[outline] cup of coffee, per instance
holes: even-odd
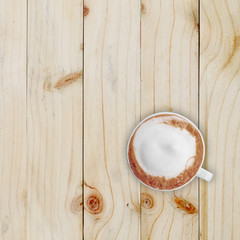
[[[165,191],[172,191],[180,188],[191,182],[195,177],[199,177],[207,181],[211,181],[213,174],[202,168],[205,155],[205,146],[203,137],[197,127],[188,119],[180,114],[169,112],[161,112],[149,116],[140,122],[136,127],[130,136],[127,148],[127,157],[129,166],[134,175],[145,185],[156,190]]]

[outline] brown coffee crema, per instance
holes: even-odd
[[[169,190],[174,189],[180,187],[188,182],[195,176],[201,165],[203,158],[203,154],[204,148],[202,139],[197,129],[189,122],[185,119],[177,115],[171,114],[160,115],[154,116],[144,121],[135,131],[131,139],[129,144],[128,155],[130,166],[135,176],[145,184],[153,188],[161,190]],[[177,177],[171,178],[165,178],[165,176],[153,176],[145,172],[140,166],[136,158],[133,144],[134,140],[135,134],[140,126],[145,122],[153,118],[168,117],[175,117],[177,118],[167,120],[163,122],[163,123],[182,129],[186,129],[196,140],[196,155],[193,164],[180,173]]]

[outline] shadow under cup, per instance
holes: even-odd
[[[184,186],[193,180],[197,176],[202,178],[207,181],[210,181],[213,175],[209,172],[201,168],[204,160],[205,152],[205,147],[203,138],[200,132],[196,126],[188,119],[182,115],[170,112],[162,112],[151,115],[143,120],[136,126],[129,139],[127,150],[127,157],[129,166],[134,175],[146,186],[156,190],[165,191],[170,191],[178,189]],[[191,165],[184,169],[181,173],[176,176],[172,177],[160,176],[152,175],[146,172],[140,165],[137,159],[134,144],[136,134],[141,126],[146,123],[150,120],[155,120],[155,119],[159,120],[161,124],[166,124],[172,127],[182,130],[187,130],[195,139],[196,146],[195,151],[195,156],[191,157],[193,160]]]

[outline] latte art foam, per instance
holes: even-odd
[[[175,189],[187,183],[195,176],[201,165],[204,155],[204,143],[201,135],[195,125],[185,118],[180,115],[172,113],[162,113],[151,117],[141,122],[132,135],[129,142],[128,149],[128,158],[130,167],[137,178],[145,184],[153,188],[161,190],[168,190]]]
[[[133,143],[135,154],[139,164],[142,169],[147,173],[153,176],[163,176],[167,178],[171,178],[176,177],[183,171],[188,168],[193,164],[196,153],[196,140],[194,136],[192,136],[190,132],[183,128],[183,129],[172,126],[164,122],[164,118],[153,118],[141,125],[135,135]]]

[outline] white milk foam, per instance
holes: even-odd
[[[137,130],[134,137],[133,144],[136,158],[139,164],[144,171],[149,174],[153,176],[159,176],[169,178],[177,177],[183,170],[189,167],[193,164],[196,153],[196,139],[185,129],[181,129],[167,124],[162,122],[172,118],[176,119],[178,116],[161,116],[152,118],[143,123]],[[182,121],[186,121],[180,118],[178,118]]]

